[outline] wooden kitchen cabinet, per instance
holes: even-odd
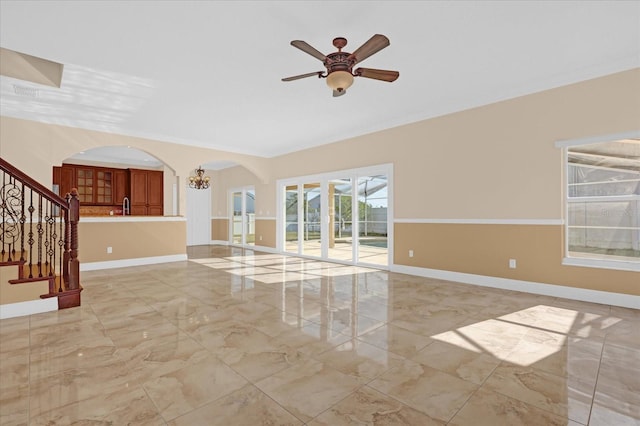
[[[129,215],[147,215],[162,216],[164,201],[164,182],[163,171],[135,169],[122,169],[68,164],[64,164],[60,167],[53,167],[53,183],[59,186],[59,193],[62,198],[73,188],[77,188],[80,203],[90,215],[114,214],[122,215],[123,201],[125,197],[129,198]]]
[[[123,169],[114,169],[114,180],[113,178],[114,186],[114,200],[117,205],[122,205],[125,197],[128,197],[129,191],[129,186],[128,171]]]
[[[62,167],[53,167],[53,183],[59,185],[59,195],[64,198],[73,188],[77,188],[80,203],[87,205],[111,205],[115,203],[114,194],[114,169],[100,167],[73,165],[63,164]]]
[[[164,192],[163,188],[164,180],[162,171],[158,171],[134,169],[129,169],[131,204],[131,215],[144,215],[163,216]]]
[[[78,197],[81,204],[90,205],[114,205],[113,180],[113,173],[112,169],[100,167],[82,166],[75,166],[75,186],[78,191]]]
[[[58,190],[59,194],[63,199],[67,193],[70,193],[71,189],[76,187],[75,172],[75,167],[67,165],[62,166],[53,168],[53,183],[58,185]]]

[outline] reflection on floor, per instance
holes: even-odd
[[[623,425],[640,423],[640,311],[478,287],[375,270],[217,246],[201,246],[191,250],[190,261],[83,273],[83,307],[0,321],[0,425],[130,424],[135,425],[366,425],[517,425]]]
[[[358,262],[387,268],[388,264],[388,250],[386,246],[386,239],[382,239],[385,244],[384,246],[375,246],[361,242],[358,248]],[[333,247],[328,247],[328,257],[333,260],[340,261],[353,261],[353,252],[352,241],[348,238],[341,241],[336,241]],[[302,245],[302,252],[304,256],[322,257],[321,243],[320,240],[305,240]],[[289,241],[286,244],[285,249],[288,253],[297,254],[298,250],[298,246],[297,241],[293,242]]]

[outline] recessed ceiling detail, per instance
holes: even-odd
[[[64,66],[60,63],[55,62],[0,47],[0,75],[6,76],[30,82],[60,88]]]

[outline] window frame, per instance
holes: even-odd
[[[636,139],[640,138],[640,130],[614,134],[612,134],[569,140],[556,141],[556,147],[562,149],[562,188],[564,236],[564,243],[562,264],[564,265],[640,272],[640,260],[623,260],[600,258],[590,258],[574,257],[570,256],[569,245],[569,232],[571,225],[569,222],[569,206],[572,202],[597,201],[637,201],[640,199],[637,195],[614,196],[605,196],[569,197],[569,152],[570,148],[574,147],[599,143],[613,142],[617,140],[626,139]]]

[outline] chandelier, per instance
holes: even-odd
[[[204,171],[200,166],[195,170],[196,176],[189,176],[189,187],[197,189],[205,189],[209,188],[210,184],[210,177],[204,175]]]

